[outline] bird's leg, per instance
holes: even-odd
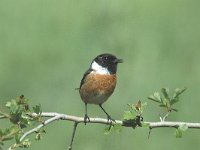
[[[108,122],[110,122],[112,125],[112,122],[116,122],[115,121],[105,110],[102,106],[103,105],[99,104],[100,107],[104,112],[107,116]]]
[[[84,122],[86,126],[87,120],[90,122],[90,119],[88,115],[87,114],[87,103],[85,103],[85,111]]]

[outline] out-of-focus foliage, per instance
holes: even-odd
[[[172,115],[167,118],[169,120],[199,122],[199,109],[200,71],[199,67],[200,61],[200,53],[199,49],[200,45],[200,8],[199,10],[200,1],[196,0],[191,1],[187,0],[162,1],[156,0],[126,0],[122,1],[116,0],[112,0],[90,1],[92,0],[78,1],[62,0],[58,1],[48,0],[1,0],[0,5],[0,87],[1,91],[0,98],[0,108],[9,100],[17,95],[25,94],[29,98],[35,100],[31,102],[35,105],[40,103],[43,107],[43,111],[52,111],[80,116],[84,116],[84,105],[80,99],[78,92],[74,89],[78,87],[83,74],[89,66],[91,60],[97,55],[104,52],[109,52],[115,54],[119,57],[124,59],[124,63],[119,65],[118,70],[118,80],[117,87],[114,93],[104,106],[115,119],[121,119],[123,112],[126,108],[126,104],[131,103],[135,103],[140,98],[143,102],[156,89],[163,87],[168,87],[172,89],[185,86],[189,89],[180,102],[176,104],[176,108],[179,108],[179,112]],[[77,150],[91,150],[111,149],[116,150],[138,148],[151,150],[160,147],[164,150],[172,149],[195,149],[200,146],[199,140],[200,136],[198,132],[190,130],[184,134],[184,138],[180,140],[171,137],[175,130],[165,129],[152,131],[150,140],[147,139],[148,134],[148,130],[132,130],[128,129],[122,130],[121,134],[110,134],[106,136],[103,133],[104,126],[100,125],[88,125],[86,126],[79,126],[74,143],[73,148]],[[60,122],[48,127],[48,137],[37,143],[32,143],[31,149],[47,149],[51,150],[58,149],[65,149],[70,140],[72,123]],[[150,121],[155,121],[159,120],[158,114],[163,112],[151,103],[148,103],[148,107],[144,114],[144,118]],[[88,109],[90,117],[105,117],[103,113],[95,106],[89,104]],[[0,127],[2,128],[8,125],[0,120]]]
[[[6,142],[10,140],[15,139],[15,142],[11,145],[10,145],[13,150],[17,148],[27,148],[29,147],[31,143],[27,137],[26,137],[22,139],[21,138],[26,131],[30,128],[31,128],[35,127],[33,126],[39,123],[43,123],[43,119],[41,115],[42,110],[40,105],[37,105],[32,108],[30,108],[29,104],[29,100],[24,97],[24,95],[22,95],[14,99],[6,102],[8,103],[4,106],[8,108],[4,111],[0,110],[1,122],[9,122],[10,124],[11,125],[7,126],[5,130],[0,128],[0,150],[5,143]],[[35,138],[36,140],[40,140],[41,138],[41,134],[45,132],[44,128],[40,130],[36,130],[36,134]],[[38,114],[35,116],[31,115],[34,113]]]

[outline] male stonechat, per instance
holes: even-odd
[[[122,59],[119,59],[115,56],[111,54],[106,53],[104,54],[98,55],[97,57],[93,59],[89,68],[85,73],[81,81],[79,89],[79,92],[82,100],[85,104],[85,111],[84,122],[90,121],[89,117],[87,114],[87,104],[95,104],[100,106],[100,107],[104,112],[107,116],[108,121],[114,121],[114,120],[105,110],[102,106],[102,105],[112,94],[113,93],[116,86],[117,79],[116,75],[118,62],[119,63],[123,63]]]

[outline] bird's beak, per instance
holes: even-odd
[[[117,59],[116,58],[115,63],[123,63],[123,59]]]

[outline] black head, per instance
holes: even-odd
[[[104,68],[107,68],[108,70],[111,74],[115,74],[117,70],[117,65],[118,63],[122,63],[124,61],[121,59],[119,59],[115,56],[111,54],[106,53],[104,54],[98,55],[94,60],[96,63]]]

